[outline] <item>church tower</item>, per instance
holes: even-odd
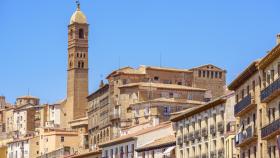
[[[70,121],[81,118],[86,116],[87,103],[88,89],[88,26],[86,17],[80,9],[80,5],[81,4],[77,3],[77,9],[73,14],[70,20],[70,24],[68,26],[68,70],[67,68],[68,73],[67,84],[67,99],[66,104],[64,108],[64,114],[69,122]]]

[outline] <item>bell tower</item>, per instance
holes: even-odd
[[[68,26],[68,70],[67,68],[68,73],[67,82],[67,100],[66,104],[64,108],[64,114],[69,122],[70,121],[81,118],[86,116],[87,103],[88,89],[88,26],[86,17],[80,9],[80,5],[81,4],[77,3],[77,9],[73,14],[70,20],[70,24]]]

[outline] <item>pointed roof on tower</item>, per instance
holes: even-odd
[[[79,1],[76,1],[77,5],[77,9],[76,10],[72,15],[70,21],[70,25],[74,23],[85,24],[87,23],[87,19],[85,15],[80,9],[80,5]]]

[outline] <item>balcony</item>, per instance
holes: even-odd
[[[210,158],[217,158],[217,156],[216,151],[211,151],[210,156]]]
[[[252,142],[257,140],[257,131],[253,125],[248,126],[247,128],[236,135],[237,139],[236,140],[236,146],[238,147],[242,147],[251,143]]]
[[[278,119],[274,121],[268,125],[261,129],[261,138],[265,140],[266,140],[279,134],[280,134],[280,119]]]
[[[201,158],[208,158],[208,154],[202,154]]]
[[[272,100],[280,94],[280,78],[279,78],[273,82],[267,87],[263,90],[261,92],[261,102],[266,103]]]
[[[210,134],[215,135],[216,133],[216,129],[215,125],[211,125],[210,128]]]
[[[180,135],[177,139],[177,145],[182,146],[183,144],[183,140],[181,136]]]
[[[194,141],[195,140],[194,135],[194,133],[189,133],[188,137],[188,141]]]
[[[224,149],[219,149],[218,152],[218,158],[224,158]]]
[[[195,139],[200,139],[201,137],[201,132],[202,131],[199,130],[195,131],[195,135],[194,133]]]
[[[245,113],[249,110],[256,105],[255,102],[254,96],[253,98],[251,95],[249,95],[244,98],[234,106],[234,113],[236,117],[238,117]]]
[[[118,113],[111,113],[109,116],[110,120],[115,120],[120,119],[120,114]]]
[[[202,137],[208,137],[208,132],[207,128],[203,128],[201,134]]]
[[[223,122],[219,122],[218,125],[218,131],[221,133],[225,132],[224,131],[224,123]]]

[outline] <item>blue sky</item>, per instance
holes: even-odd
[[[227,79],[228,83],[242,71],[250,62],[263,56],[275,46],[276,34],[280,32],[279,8],[280,1],[274,0],[267,1],[247,0],[224,1],[220,0],[209,1],[169,0],[80,0],[82,10],[86,15],[90,24],[89,60],[90,64],[89,77],[90,93],[96,89],[100,80],[113,70],[123,66],[137,67],[141,65],[160,65],[160,54],[162,54],[162,65],[170,67],[189,68],[207,63],[211,63],[227,70]],[[67,0],[49,0],[45,1],[31,0],[0,0],[0,38],[0,94],[5,95],[9,102],[14,102],[17,96],[26,95],[29,89],[31,95],[39,96],[43,103],[52,103],[65,97],[66,91],[67,37],[67,26],[71,16],[76,8],[75,1]]]

